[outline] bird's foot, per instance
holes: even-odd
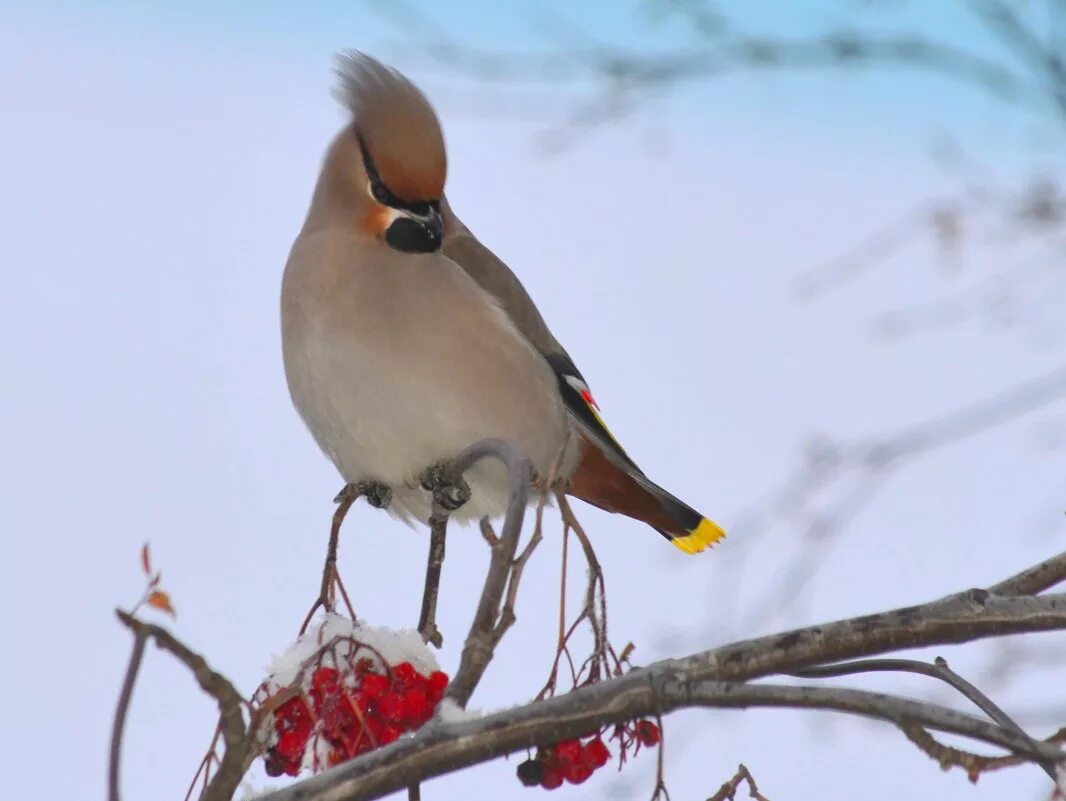
[[[354,486],[356,492],[366,499],[367,503],[371,506],[378,509],[387,509],[393,500],[393,492],[391,488],[379,482],[371,480],[356,483]],[[341,493],[343,495],[348,488],[347,486]]]
[[[461,477],[455,478],[449,477],[446,463],[439,463],[426,468],[420,477],[420,483],[423,488],[433,494],[434,502],[447,512],[455,511],[464,505],[471,497],[471,493],[468,483]]]

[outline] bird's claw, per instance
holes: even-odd
[[[369,480],[358,483],[356,487],[360,495],[364,497],[369,505],[378,509],[385,509],[390,505],[393,497],[393,492],[388,486],[376,481]]]
[[[444,463],[431,466],[424,471],[420,479],[422,488],[432,493],[434,502],[447,512],[452,512],[463,506],[471,498],[471,492],[468,484],[462,477],[454,478],[449,477]]]

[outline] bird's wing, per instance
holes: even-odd
[[[480,286],[497,299],[516,327],[544,357],[555,373],[562,398],[571,419],[583,435],[600,450],[609,462],[629,476],[639,485],[660,495],[664,491],[650,482],[639,467],[628,455],[607,427],[585,379],[570,356],[551,332],[532,299],[518,278],[505,263],[477,239],[455,215],[445,199],[441,208],[445,219],[446,235],[443,247],[444,254],[466,271]]]
[[[480,286],[497,299],[516,327],[545,358],[555,373],[566,409],[577,426],[611,461],[627,472],[643,477],[643,473],[617,442],[604,422],[586,381],[567,352],[552,334],[532,299],[518,278],[503,261],[477,239],[456,217],[445,200],[442,208],[447,232],[443,248],[444,254],[466,271]]]
[[[466,271],[482,288],[497,299],[516,327],[543,356],[555,374],[561,396],[570,418],[583,437],[593,448],[583,448],[581,460],[570,482],[569,493],[608,511],[621,513],[648,523],[680,549],[695,554],[725,535],[718,526],[650,480],[622,448],[604,423],[587,383],[572,359],[551,332],[525,288],[507,265],[477,239],[458,219],[445,200],[441,203],[445,226],[444,254]]]

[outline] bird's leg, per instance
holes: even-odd
[[[429,523],[431,536],[426,571],[425,583],[418,629],[424,640],[438,648],[442,646],[443,639],[435,621],[439,589],[440,575],[445,553],[446,529],[450,513],[461,507],[470,499],[471,491],[466,481],[460,476],[450,474],[448,462],[443,462],[427,467],[419,477],[421,487],[432,493],[433,501]]]
[[[425,583],[418,629],[424,641],[432,644],[439,649],[442,645],[443,639],[435,620],[439,589],[440,574],[445,554],[445,543],[448,518],[448,511],[435,501],[429,521],[431,538],[426,570]]]
[[[358,495],[362,495],[372,507],[379,509],[385,509],[390,505],[393,497],[392,489],[382,483],[372,480],[367,480],[358,483],[355,487]],[[341,495],[346,491],[343,489]],[[349,488],[354,485],[348,485]]]
[[[434,504],[440,506],[443,511],[450,512],[457,510],[471,498],[471,491],[466,481],[460,476],[454,477],[449,474],[447,463],[438,463],[425,469],[419,478],[422,487],[433,494]]]

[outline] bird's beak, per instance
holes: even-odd
[[[428,214],[422,215],[404,210],[392,210],[393,218],[386,228],[384,237],[387,244],[394,249],[407,253],[431,253],[441,249],[443,237],[443,225],[441,216],[435,208],[430,208]]]

